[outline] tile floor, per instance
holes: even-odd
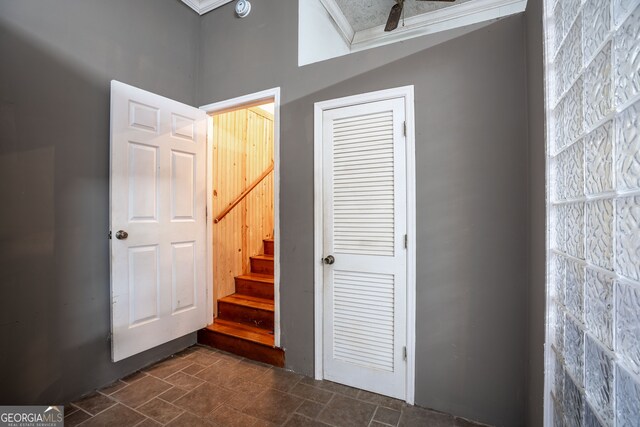
[[[135,426],[142,427],[163,425],[192,427],[205,426],[236,426],[240,427],[283,426],[291,427],[304,426],[370,427],[401,426],[466,427],[479,425],[474,423],[445,414],[407,405],[400,401],[327,381],[317,381],[282,369],[276,368],[202,346],[195,346],[134,374],[128,376],[65,407],[65,426]]]

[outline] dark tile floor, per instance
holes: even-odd
[[[445,414],[407,405],[400,401],[327,381],[316,381],[310,378],[205,347],[195,346],[143,370],[128,376],[65,407],[65,426],[156,426],[160,425],[193,427],[202,426],[236,426],[240,427],[285,426],[289,427],[304,426],[369,427],[398,426],[469,427],[477,424]]]

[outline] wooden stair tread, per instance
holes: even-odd
[[[281,367],[284,366],[284,349],[274,347],[274,244],[273,239],[263,239],[264,253],[256,255],[250,257],[251,272],[234,277],[236,293],[217,299],[218,315],[213,324],[198,331],[198,342],[251,359]]]
[[[231,336],[267,346],[272,347],[274,346],[274,336],[263,329],[222,319],[216,319],[213,324],[206,327],[207,330]]]
[[[256,273],[250,273],[243,275],[237,276],[238,279],[251,280],[251,281],[262,282],[268,284],[274,284],[274,276],[272,275]]]
[[[220,302],[234,304],[261,310],[269,311],[274,312],[274,301],[268,299],[251,296],[247,295],[237,294],[233,294],[220,299],[217,301]]]

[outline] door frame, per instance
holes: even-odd
[[[212,114],[254,106],[273,100],[274,106],[274,343],[275,347],[280,347],[280,274],[280,149],[280,113],[281,93],[280,86],[265,90],[218,102],[208,104],[198,107],[208,114],[207,133],[207,210],[209,214],[207,220],[207,274],[208,286],[211,291],[208,295],[208,317],[213,320],[214,289],[213,284],[213,224],[211,220],[213,213],[212,199],[211,195],[213,190],[213,123]]]
[[[315,379],[322,380],[324,376],[323,351],[323,302],[324,298],[323,265],[321,261],[323,256],[323,168],[323,111],[332,109],[385,100],[403,98],[405,103],[406,137],[407,244],[407,335],[406,340],[407,356],[406,379],[406,394],[405,399],[408,404],[413,404],[415,396],[415,340],[416,318],[416,188],[415,147],[414,90],[414,85],[405,86],[314,103],[314,343]]]

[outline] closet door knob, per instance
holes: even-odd
[[[127,239],[128,235],[128,233],[127,232],[123,230],[118,230],[116,234],[116,238],[119,240],[123,240]]]

